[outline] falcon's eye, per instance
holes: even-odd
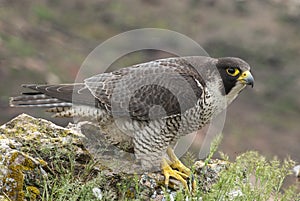
[[[232,75],[230,76],[235,76],[239,74],[240,73],[239,69],[231,67],[230,67],[226,69],[227,74]]]

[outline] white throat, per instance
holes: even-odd
[[[228,106],[235,98],[236,98],[241,91],[241,90],[245,88],[246,86],[245,84],[237,83],[226,96],[226,101]]]

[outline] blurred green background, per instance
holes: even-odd
[[[263,154],[269,157],[276,155],[282,158],[290,155],[295,161],[300,161],[300,65],[300,1],[268,0],[188,0],[184,1],[164,0],[124,0],[120,1],[104,0],[70,0],[66,1],[54,0],[0,0],[0,105],[1,109],[0,122],[2,124],[19,114],[25,112],[37,117],[43,117],[60,124],[65,125],[67,121],[60,119],[51,119],[50,115],[39,109],[8,108],[8,102],[9,96],[18,95],[21,91],[20,84],[25,83],[52,83],[73,82],[82,63],[87,55],[100,43],[115,35],[129,30],[148,27],[169,29],[184,34],[198,42],[212,57],[235,56],[246,60],[252,67],[256,81],[254,89],[246,89],[228,109],[223,142],[220,149],[232,157],[247,150],[258,150]],[[146,54],[139,54],[118,64],[124,66],[164,56],[159,54]]]

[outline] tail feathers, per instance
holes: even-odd
[[[23,95],[15,97],[11,97],[10,100],[9,105],[12,107],[55,107],[68,107],[72,106],[72,103],[64,102],[61,101],[61,100],[47,96],[48,95],[41,94],[35,93],[37,94],[32,93],[32,95],[28,95],[28,93],[24,94],[26,95]]]

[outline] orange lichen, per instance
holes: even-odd
[[[41,159],[38,160],[38,161],[42,167],[47,166],[47,162]]]
[[[23,114],[0,127],[0,139],[3,145],[1,147],[0,165],[3,174],[0,177],[0,182],[2,193],[6,195],[11,200],[22,201],[26,199],[29,200],[38,200],[43,189],[42,183],[41,179],[47,178],[47,171],[52,171],[47,165],[54,163],[50,160],[75,152],[76,154],[78,150],[73,150],[69,149],[69,145],[73,145],[77,148],[81,143],[77,134],[72,133],[72,131],[55,125],[45,120],[40,119],[36,119],[27,115]],[[46,158],[47,162],[39,157]],[[84,153],[87,150],[83,150]],[[64,161],[60,163],[66,163]]]
[[[25,192],[23,191],[24,185],[24,177],[25,179],[24,172],[27,171],[33,171],[37,166],[38,165],[35,160],[28,156],[20,152],[16,151],[9,156],[7,165],[8,169],[8,173],[4,176],[3,180],[3,184],[5,187],[3,191],[12,199],[18,201],[24,200]],[[28,191],[33,192],[29,195],[33,198],[36,198],[37,195],[39,195],[39,191],[36,187],[31,186]],[[35,195],[30,195],[33,194]]]
[[[36,199],[40,194],[40,193],[39,189],[33,186],[27,186],[26,189],[29,193],[30,195],[30,200],[32,201],[36,200]]]
[[[4,188],[4,193],[5,193],[12,199],[18,201],[24,200],[24,196],[25,194],[23,190],[24,180],[24,175],[22,172],[22,170],[18,164],[15,164],[15,161],[19,154],[18,152],[14,152],[11,156],[9,162],[8,168],[8,172],[3,179],[3,183],[6,188]]]

